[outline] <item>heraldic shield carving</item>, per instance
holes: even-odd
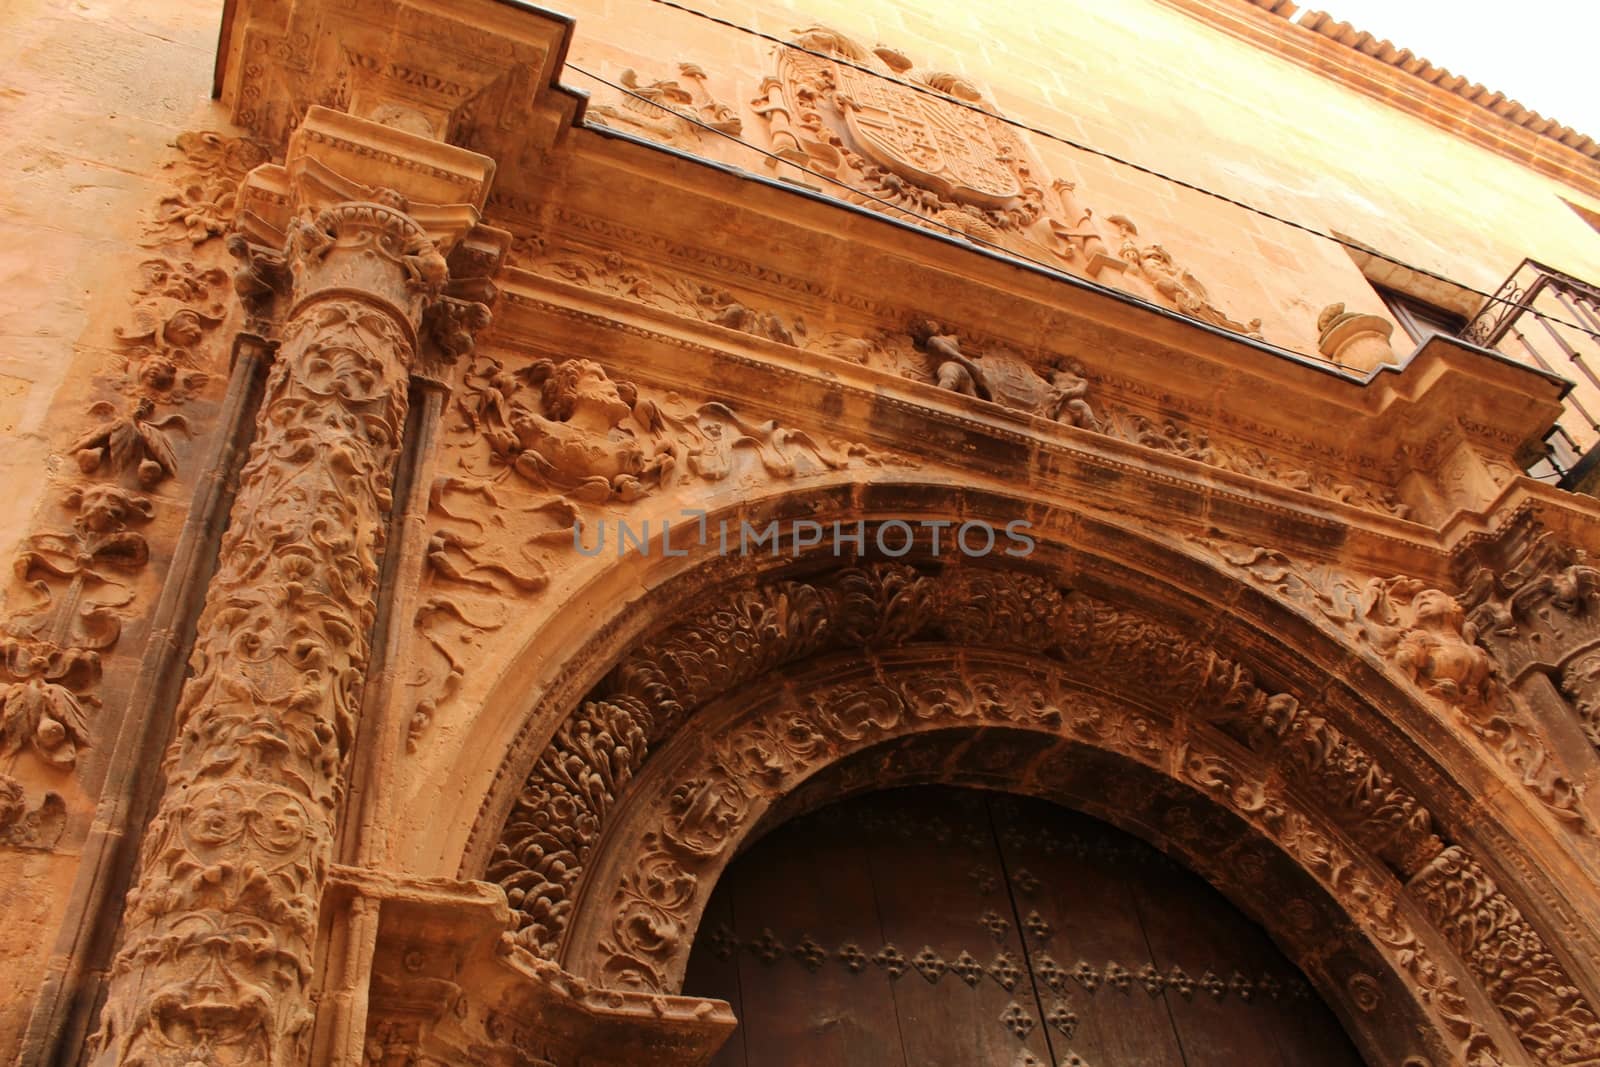
[[[963,237],[1139,293],[1191,317],[1237,332],[1260,338],[1260,320],[1238,321],[1212,301],[1201,282],[1160,245],[1135,242],[1138,229],[1125,215],[1111,213],[1104,222],[1078,200],[1073,182],[1051,177],[1035,161],[1021,135],[972,82],[954,74],[916,69],[906,54],[882,44],[870,50],[834,30],[812,26],[776,52],[776,74],[765,79],[752,107],[767,123],[772,155],[803,170],[836,180],[841,188],[826,189],[832,195],[934,230]]]
[[[1017,133],[998,116],[975,85],[957,75],[916,70],[907,56],[886,46],[869,50],[833,30],[813,28],[800,32],[793,48],[779,49],[777,74],[765,80],[754,108],[768,120],[774,154],[800,166],[836,178],[865,195],[854,199],[877,208],[896,207],[967,236],[1065,259],[1044,220],[1057,211],[1034,173]]]
[[[903,177],[956,202],[990,208],[1006,208],[1024,194],[1023,184],[1012,166],[1017,156],[1011,131],[988,116],[899,83],[877,78],[851,66],[837,66],[839,89],[837,99],[852,139],[865,155]],[[965,82],[949,77],[946,92],[971,104],[981,103],[981,97]]]

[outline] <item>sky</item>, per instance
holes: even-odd
[[[1497,3],[1473,0],[1300,0],[1301,12],[1319,10],[1414,53],[1465,78],[1511,97],[1526,107],[1600,141],[1600,80],[1595,76],[1600,46],[1600,0],[1503,0]]]

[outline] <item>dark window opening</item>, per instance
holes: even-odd
[[[1420,344],[1435,335],[1458,337],[1467,324],[1465,317],[1445,309],[1428,304],[1413,297],[1391,290],[1377,288],[1378,292],[1390,311],[1415,344]]]

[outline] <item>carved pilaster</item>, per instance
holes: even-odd
[[[319,159],[348,152],[361,124],[312,116],[291,148],[288,168],[266,168],[259,182],[286,179],[295,213],[280,230],[289,286],[276,364],[269,375],[216,574],[210,585],[165,767],[167,787],[145,839],[102,1022],[97,1062],[177,1066],[196,1063],[303,1064],[312,1015],[308,992],[318,920],[367,673],[392,496],[391,483],[406,424],[409,386],[424,317],[449,279],[445,250],[460,228],[431,232],[402,194],[345,181]],[[253,242],[277,227],[257,216]],[[448,213],[453,221],[476,218],[471,207]]]
[[[1577,744],[1579,734],[1600,751],[1600,596],[1600,572],[1582,551],[1526,515],[1511,523],[1492,543],[1482,545],[1464,559],[1463,598],[1476,641],[1489,653],[1510,685],[1547,720],[1546,725],[1565,743]]]

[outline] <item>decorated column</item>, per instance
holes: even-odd
[[[256,250],[238,288],[253,314],[277,305],[278,344],[215,576],[211,582],[163,771],[166,790],[145,838],[102,1021],[96,1063],[184,1067],[197,1064],[303,1064],[312,1018],[309,990],[323,894],[367,676],[392,495],[391,481],[406,424],[409,378],[419,357],[419,333],[448,283],[447,251],[477,221],[474,203],[443,207],[411,202],[402,191],[361,183],[361,160],[382,160],[370,174],[436,195],[450,191],[451,175],[475,184],[478,202],[491,165],[484,157],[318,109],[291,141],[288,166],[262,168],[246,182],[241,231]],[[406,149],[424,149],[428,166],[404,167]],[[271,237],[282,254],[261,250]]]

